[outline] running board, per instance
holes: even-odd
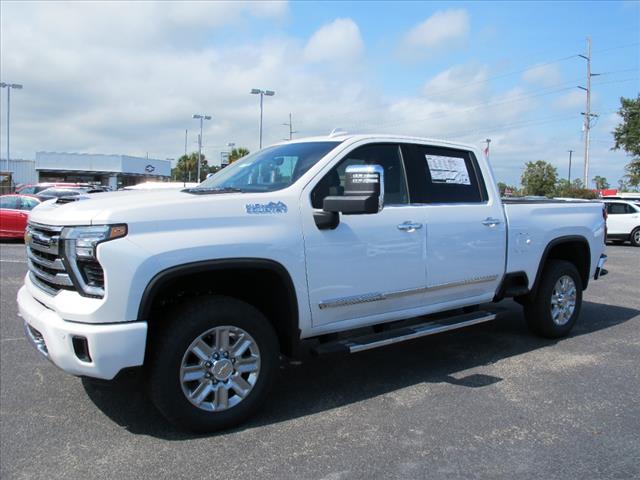
[[[480,311],[470,313],[409,326],[405,326],[381,332],[351,338],[347,338],[320,344],[313,349],[314,353],[321,355],[335,353],[354,353],[435,334],[490,321],[496,319],[496,313]]]

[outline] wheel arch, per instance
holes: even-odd
[[[141,321],[148,321],[150,336],[159,319],[154,320],[154,313],[164,306],[164,302],[190,298],[188,294],[198,295],[212,293],[227,295],[247,302],[260,310],[268,319],[276,331],[282,352],[287,355],[294,354],[300,339],[298,302],[294,283],[287,269],[281,264],[275,261],[261,258],[232,258],[201,261],[170,267],[156,274],[147,285],[143,293],[136,318]]]
[[[591,265],[591,253],[589,244],[587,240],[584,236],[576,235],[559,237],[549,242],[545,248],[542,255],[531,291],[531,296],[535,296],[538,290],[544,268],[548,261],[554,259],[565,260],[574,264],[579,272],[581,278],[583,291],[587,288],[589,280],[589,276]]]

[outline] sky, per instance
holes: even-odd
[[[204,152],[214,165],[229,141],[255,151],[259,140],[259,98],[249,93],[252,88],[275,90],[276,95],[264,99],[264,146],[289,138],[288,116],[291,112],[296,137],[328,134],[335,127],[354,133],[389,133],[446,139],[483,147],[486,138],[491,138],[490,158],[498,181],[518,185],[525,162],[543,159],[555,165],[561,178],[568,175],[568,150],[573,149],[572,178],[582,177],[584,147],[581,112],[585,112],[585,92],[577,87],[586,83],[586,40],[589,35],[593,42],[592,78],[592,111],[598,114],[591,131],[590,178],[601,174],[615,187],[629,159],[623,152],[612,152],[612,131],[618,123],[619,97],[636,97],[640,91],[640,2],[228,2],[14,2],[3,0],[0,4],[0,77],[3,82],[24,84],[24,89],[11,91],[11,158],[34,159],[37,151],[112,153],[176,159],[184,153],[186,129],[188,151],[197,151],[198,122],[191,117],[195,112],[213,116],[204,125]],[[1,91],[0,153],[6,157],[6,91]]]

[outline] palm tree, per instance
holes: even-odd
[[[229,164],[230,164],[243,157],[249,154],[250,152],[247,148],[241,147],[237,147],[239,148],[233,148],[230,153],[229,156]]]

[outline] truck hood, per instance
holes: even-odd
[[[160,221],[172,219],[195,219],[214,216],[216,211],[237,214],[246,212],[245,204],[250,202],[249,197],[256,197],[256,194],[229,193],[204,195],[196,195],[177,190],[146,191],[141,190],[93,194],[89,197],[66,203],[58,203],[54,200],[44,202],[32,210],[29,221],[53,225],[79,225],[146,222]]]

